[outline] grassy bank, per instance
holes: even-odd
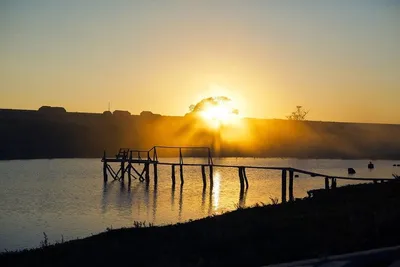
[[[290,261],[314,257],[322,257],[332,254],[344,253],[367,249],[400,244],[400,183],[386,183],[382,184],[369,184],[344,187],[317,195],[313,198],[300,200],[292,203],[242,209],[236,211],[183,224],[161,227],[133,228],[107,231],[98,235],[53,246],[27,251],[1,254],[0,259],[0,266],[115,266],[119,263],[135,266],[210,266],[233,265],[258,266],[265,264]]]

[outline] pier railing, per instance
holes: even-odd
[[[337,180],[344,180],[366,182],[380,183],[399,180],[392,178],[368,178],[337,176],[329,175],[288,167],[270,167],[266,166],[236,165],[213,164],[211,149],[207,147],[184,147],[162,146],[155,146],[148,150],[138,150],[125,148],[121,148],[115,158],[107,158],[105,151],[102,159],[103,167],[104,182],[108,181],[108,173],[112,176],[114,180],[124,181],[125,174],[127,173],[129,183],[131,182],[131,178],[150,183],[150,163],[153,167],[154,184],[157,184],[158,176],[157,165],[167,165],[171,166],[171,177],[173,187],[176,183],[175,174],[175,167],[179,165],[180,182],[182,186],[184,183],[184,175],[183,166],[201,167],[201,171],[203,183],[203,188],[207,185],[206,168],[209,170],[209,179],[210,187],[213,187],[213,168],[237,168],[241,192],[248,188],[249,184],[246,173],[246,169],[274,170],[281,171],[282,202],[286,202],[288,192],[288,201],[294,201],[293,185],[295,178],[300,179],[297,174],[304,174],[313,177],[319,177],[324,178],[326,190],[337,188]],[[207,156],[207,163],[190,163],[184,162],[184,150],[202,150],[206,152]],[[176,150],[179,154],[179,162],[174,163],[168,162],[163,162],[159,161],[157,149],[161,149]],[[111,167],[110,163],[120,163],[118,171],[116,171]],[[138,167],[133,164],[144,165],[143,169],[140,171]]]

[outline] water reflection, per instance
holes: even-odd
[[[183,185],[182,183],[180,187],[179,200],[179,214],[178,218],[180,222],[181,221],[182,215],[183,198]]]
[[[208,216],[212,215],[212,214],[213,208],[212,210],[213,204],[213,200],[212,196],[213,192],[213,187],[210,187],[209,194],[209,199],[208,212]]]
[[[243,187],[240,191],[239,196],[239,204],[238,204],[241,208],[246,206],[246,199],[247,193],[247,189],[243,189]]]
[[[174,206],[175,200],[174,202],[175,198],[175,186],[174,184],[171,188],[171,210],[174,210]]]
[[[133,220],[139,220],[153,222],[157,222],[157,213],[165,214],[166,210],[175,211],[175,194],[176,190],[175,186],[171,186],[170,201],[170,205],[166,205],[163,199],[168,201],[168,195],[162,195],[163,190],[160,191],[158,184],[153,184],[154,186],[150,187],[149,183],[135,183],[131,184],[115,181],[103,184],[101,203],[101,210],[103,214],[117,210],[119,215],[126,214],[134,215]],[[208,186],[197,187],[197,190],[202,190],[200,199],[198,194],[194,194],[195,188],[191,187],[184,189],[190,193],[185,195],[183,185],[179,185],[178,207],[176,217],[178,221],[184,221],[191,218],[187,214],[193,214],[193,211],[200,211],[197,216],[210,216],[222,210],[226,210],[226,201],[221,203],[222,181],[221,173],[217,171],[214,175],[213,187]],[[246,207],[247,189],[239,190],[238,202],[232,195],[230,203],[235,203],[240,207]],[[159,202],[159,198],[161,198],[161,206],[163,207],[160,211]],[[189,208],[184,212],[184,204]],[[196,206],[201,208],[199,210]]]
[[[158,166],[158,187],[153,187],[152,180],[150,187],[146,187],[146,183],[133,178],[131,185],[126,179],[124,185],[112,179],[104,185],[101,173],[101,165],[98,159],[72,159],[70,160],[52,160],[50,169],[48,160],[0,162],[1,177],[0,182],[0,193],[1,197],[0,208],[2,226],[0,248],[19,249],[38,245],[44,236],[40,235],[31,239],[32,233],[41,233],[45,231],[60,236],[83,237],[95,232],[100,232],[111,225],[115,228],[132,226],[132,220],[151,222],[159,225],[178,222],[179,209],[176,202],[180,201],[180,220],[198,219],[217,212],[233,210],[236,205],[247,206],[262,202],[269,203],[271,198],[281,198],[281,172],[248,170],[247,175],[251,178],[249,190],[240,192],[240,187],[236,170],[217,168],[214,172],[214,189],[210,190],[209,173],[207,172],[207,185],[204,189],[199,168],[185,168],[185,192],[174,192],[180,188],[171,188],[171,167]],[[365,160],[310,160],[264,159],[215,159],[215,164],[234,165],[290,166],[334,176],[346,176],[348,166],[357,169],[357,177],[372,177],[376,178],[391,177],[393,172],[398,172],[393,165],[400,163],[393,161],[376,161],[374,170],[367,169]],[[301,175],[301,179],[295,179],[294,189],[295,197],[307,197],[307,190],[324,188],[324,180],[316,177],[312,178]],[[338,182],[339,187],[350,182]]]
[[[146,182],[145,184],[144,197],[144,202],[146,208],[147,206],[146,210],[148,216],[149,212],[149,211],[151,207],[150,206],[149,186],[149,183]]]
[[[219,171],[217,171],[214,176],[213,193],[214,210],[218,209],[219,205],[220,191],[221,175]]]
[[[156,221],[156,217],[157,205],[157,200],[158,196],[157,191],[157,184],[154,184],[153,195],[153,210],[152,208],[153,214],[153,222]]]
[[[202,211],[204,212],[205,205],[206,195],[206,186],[203,186],[202,195],[202,204],[201,202]]]
[[[111,189],[115,183],[115,181],[111,181],[110,183],[105,182],[103,185],[102,198],[101,205],[101,209],[103,214],[106,212],[108,203],[110,202],[109,199],[112,193],[110,192],[112,191]]]

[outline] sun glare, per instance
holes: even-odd
[[[217,128],[222,125],[234,124],[239,118],[237,110],[232,106],[231,101],[227,101],[217,100],[215,103],[206,105],[200,113],[201,117],[206,121],[213,127]]]

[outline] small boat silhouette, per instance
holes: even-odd
[[[368,167],[368,169],[374,169],[374,164],[371,162],[369,162]]]

